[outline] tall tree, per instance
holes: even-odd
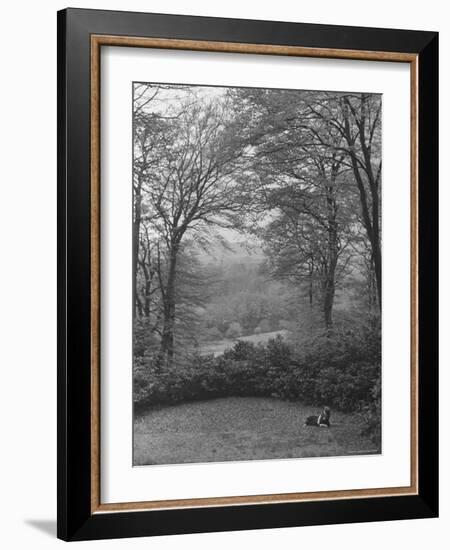
[[[352,217],[348,215],[351,209],[345,194],[346,181],[339,172],[339,161],[326,166],[323,159],[315,159],[312,164],[315,168],[306,171],[309,176],[291,180],[278,189],[266,193],[268,205],[272,210],[273,221],[270,222],[264,234],[267,245],[266,249],[271,259],[275,276],[295,281],[301,286],[306,286],[311,307],[315,296],[319,299],[325,327],[329,330],[333,324],[333,308],[337,286],[347,274],[352,251],[347,244],[354,238],[351,227]]]
[[[166,115],[161,131],[154,132],[151,126],[146,128],[157,148],[157,169],[150,163],[143,162],[143,168],[148,182],[140,204],[147,211],[146,217],[152,220],[152,229],[158,242],[156,257],[162,306],[162,329],[158,365],[172,364],[174,355],[174,331],[176,315],[177,278],[179,258],[185,238],[188,233],[191,239],[204,242],[206,234],[216,226],[228,226],[242,208],[242,203],[235,174],[241,168],[245,144],[236,134],[237,123],[230,114],[225,96],[211,97],[190,91],[179,91],[175,100],[168,94],[164,111]],[[174,109],[173,104],[178,109],[177,116],[168,116]]]
[[[152,171],[157,165],[160,146],[164,139],[164,118],[154,107],[158,101],[158,97],[164,88],[162,85],[150,86],[146,84],[138,83],[133,87],[133,248],[132,252],[133,260],[133,305],[135,315],[143,313],[138,294],[138,272],[140,267],[145,272],[144,266],[148,265],[149,257],[139,261],[141,242],[148,257],[150,255],[148,229],[145,229],[144,244],[141,234],[143,192],[145,187],[151,184]]]
[[[275,219],[270,225],[266,235],[271,241],[269,248],[276,265],[275,273],[279,275],[287,274],[303,284],[307,280],[311,304],[315,286],[319,289],[325,327],[331,328],[333,321],[332,315],[337,281],[345,273],[349,258],[348,242],[352,237],[351,225],[357,221],[351,210],[355,207],[352,190],[349,185],[349,168],[344,164],[345,153],[342,149],[343,137],[322,118],[311,116],[311,104],[317,101],[316,95],[308,92],[270,91],[247,92],[259,115],[255,117],[254,143],[256,160],[254,166],[263,200],[262,209],[270,209]]]
[[[381,180],[382,170],[381,147],[381,96],[377,94],[357,94],[324,92],[315,96],[315,101],[310,101],[302,124],[311,133],[311,140],[328,147],[334,147],[328,136],[338,134],[344,139],[337,149],[345,154],[341,162],[351,168],[359,198],[362,223],[365,229],[371,248],[371,261],[375,275],[379,308],[381,309],[382,281],[381,220]],[[323,122],[328,131],[317,130],[316,121]]]

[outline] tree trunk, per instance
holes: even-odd
[[[308,286],[308,290],[309,306],[312,311],[313,305],[313,282],[314,270],[314,266],[313,262],[309,262],[309,266],[308,281],[309,282]]]
[[[350,149],[350,156],[352,167],[360,197],[361,210],[363,223],[371,246],[374,269],[376,281],[378,305],[381,312],[382,303],[381,299],[382,295],[381,268],[382,259],[381,254],[381,239],[379,223],[379,202],[378,179],[373,172],[370,148],[367,146],[365,134],[365,117],[363,116],[361,120],[356,122],[359,130],[359,140],[363,154],[364,164],[370,190],[371,203],[370,207],[365,186],[354,150],[356,138],[352,137],[350,126],[349,117],[344,110],[344,134]]]
[[[143,295],[142,313],[146,318],[150,318],[150,299],[152,287],[152,279],[151,270],[146,263],[146,259],[149,255],[148,253],[142,262],[141,261],[141,266],[144,278]],[[139,295],[137,295],[137,299],[139,300]]]
[[[382,281],[381,252],[380,245],[379,241],[372,244],[373,250],[373,259],[375,275],[377,295],[378,305],[381,312],[382,306]]]
[[[370,171],[370,179],[369,177],[371,191],[372,203],[372,243],[371,241],[374,268],[376,281],[378,304],[381,313],[382,305],[382,265],[381,244],[381,240],[379,218],[379,195],[378,186]]]
[[[332,315],[332,311],[334,300],[334,289],[328,288],[325,290],[324,301],[324,314],[325,328],[328,330],[332,328],[333,322]]]
[[[333,310],[335,294],[335,281],[337,261],[337,254],[333,254],[335,256],[330,258],[330,263],[327,270],[325,279],[323,287],[323,309],[325,326],[326,330],[332,329],[333,323]]]
[[[136,317],[139,311],[138,307],[137,284],[138,271],[139,249],[139,242],[141,218],[141,184],[139,183],[134,189],[134,209],[133,232],[133,248],[132,252],[133,258],[133,286],[132,290],[133,294],[133,300],[134,316]]]
[[[338,259],[338,230],[336,218],[336,211],[337,213],[335,194],[335,187],[337,167],[333,167],[332,171],[331,186],[326,188],[327,196],[327,215],[328,243],[327,264],[325,272],[325,278],[323,302],[324,319],[326,331],[331,329],[333,324],[332,314],[335,296],[336,274],[336,270]]]
[[[171,244],[168,269],[167,282],[163,298],[163,327],[160,346],[159,361],[159,365],[169,366],[173,363],[174,351],[174,336],[175,320],[176,304],[175,291],[177,259],[179,244],[175,242]]]

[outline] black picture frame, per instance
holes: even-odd
[[[58,537],[65,540],[79,540],[314,525],[436,517],[438,513],[438,162],[438,33],[432,32],[321,25],[78,9],[67,9],[58,12],[58,450]],[[90,145],[91,117],[91,35],[107,35],[320,48],[354,51],[398,52],[417,55],[418,68],[417,136],[418,140],[418,381],[418,494],[368,498],[353,498],[292,502],[92,513],[91,501],[93,480],[91,445],[91,362],[92,352],[91,329],[91,150]]]

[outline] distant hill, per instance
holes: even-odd
[[[237,263],[241,262],[246,263],[259,263],[263,260],[264,256],[261,246],[255,242],[251,243],[243,240],[237,241],[226,241],[225,246],[219,242],[213,244],[208,251],[201,249],[198,252],[198,257],[201,263],[206,264],[220,264]]]

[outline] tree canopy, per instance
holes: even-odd
[[[200,318],[210,335],[236,337],[248,330],[259,332],[274,329],[292,313],[274,285],[283,283],[294,307],[304,295],[310,308],[319,310],[325,330],[332,330],[336,293],[351,281],[366,288],[360,293],[366,308],[372,312],[381,309],[381,96],[373,94],[159,85],[140,83],[134,85],[133,138],[133,253],[135,321],[142,326],[152,344],[158,368],[173,364],[178,347],[196,328]],[[212,321],[207,304],[217,303],[217,292],[232,302],[224,281],[232,271],[208,266],[202,255],[213,254],[217,248],[227,249],[231,233],[235,240],[257,243],[259,261],[247,271],[240,284],[252,278],[264,290],[253,289],[241,297],[233,318]],[[271,305],[264,309],[262,296],[269,290],[277,295]],[[279,311],[276,318],[270,312]]]

